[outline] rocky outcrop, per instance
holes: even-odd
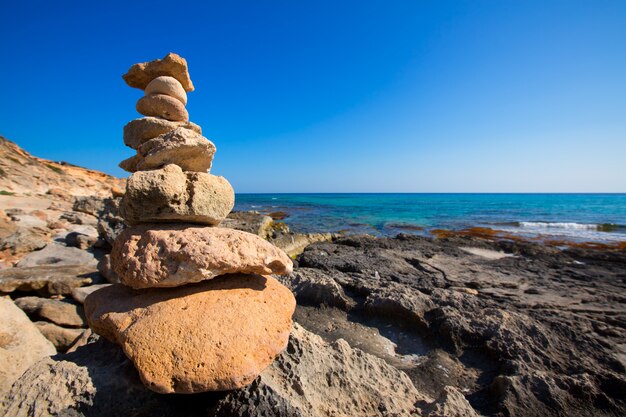
[[[555,416],[618,415],[626,408],[622,393],[626,387],[625,366],[619,346],[623,343],[623,323],[615,318],[623,308],[616,294],[623,291],[623,284],[618,277],[626,271],[624,260],[607,263],[602,252],[586,251],[583,263],[570,254],[532,243],[491,242],[467,237],[438,240],[400,234],[397,238],[347,237],[309,246],[297,259],[297,265],[289,285],[300,303],[295,318],[305,327],[314,329],[329,340],[342,337],[404,370],[419,391],[439,400],[423,410],[435,415],[456,415],[451,409],[466,401],[481,415]],[[477,256],[466,247],[479,247],[486,250],[514,255],[505,257]],[[379,348],[385,339],[392,350]],[[372,326],[381,331],[370,333]]]
[[[60,200],[72,203],[75,196],[111,196],[112,190],[124,188],[125,180],[113,177],[100,172],[83,168],[64,162],[57,162],[35,157],[4,137],[0,136],[0,190],[15,195],[0,195],[0,204],[3,199],[16,201],[16,197],[23,198],[27,194],[41,196],[43,201],[47,202],[47,208],[54,201]],[[57,191],[61,194],[54,195]],[[52,190],[52,194],[48,193]]]
[[[287,348],[252,384],[243,389],[226,393],[210,393],[191,396],[166,396],[157,394],[143,387],[132,365],[117,346],[102,340],[90,342],[70,354],[44,359],[33,366],[16,382],[11,391],[0,404],[0,413],[9,417],[32,415],[43,417],[62,414],[80,416],[139,416],[247,416],[260,415],[271,417],[374,416],[437,415],[433,410],[444,410],[454,416],[475,416],[473,410],[452,387],[446,389],[447,396],[435,400],[416,391],[407,375],[380,359],[351,347],[344,341],[329,343],[295,324],[291,332]]]
[[[42,358],[56,353],[54,346],[44,338],[22,310],[17,307],[11,300],[5,297],[0,297],[0,334],[0,396],[4,395],[5,391],[8,391],[14,381],[20,377],[31,365]]]

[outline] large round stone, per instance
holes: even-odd
[[[225,218],[234,206],[234,190],[225,178],[206,173],[194,172],[183,172],[181,168],[175,165],[168,165],[162,169],[136,172],[129,177],[126,186],[126,191],[120,205],[120,214],[131,224],[155,222],[184,222],[217,225]]]
[[[189,117],[188,113],[184,105],[178,99],[162,94],[151,94],[143,97],[136,103],[136,110],[141,114],[147,116],[159,117],[171,121],[188,121]]]
[[[145,117],[133,120],[124,126],[123,138],[125,145],[137,150],[145,141],[152,139],[158,136],[169,132],[179,127],[189,129],[199,134],[203,134],[200,126],[191,122],[175,122],[155,117]]]
[[[292,270],[292,260],[280,249],[256,235],[238,230],[215,227],[205,227],[194,225],[170,225],[148,224],[127,228],[115,241],[111,254],[111,266],[124,284],[134,288],[171,287],[212,279],[216,276],[233,273],[279,274],[289,274]]]
[[[152,80],[145,88],[145,94],[164,94],[176,98],[185,106],[187,102],[187,95],[180,82],[171,76],[161,76]]]
[[[192,393],[238,389],[252,382],[276,357],[286,347],[296,303],[292,293],[272,277],[240,274],[221,277],[202,283],[167,289],[134,290],[122,284],[116,284],[91,293],[85,301],[86,317],[93,331],[120,345],[127,356],[135,365],[144,384],[152,390],[161,393]]]

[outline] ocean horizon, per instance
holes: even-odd
[[[473,227],[487,227],[526,237],[540,236],[578,241],[590,241],[607,242],[626,241],[626,193],[238,193],[236,197],[235,210],[246,211],[252,210],[267,213],[285,212],[285,216],[282,220],[294,230],[300,232],[341,232],[351,234],[371,234],[377,236],[391,236],[401,233],[428,235],[435,229],[458,230]]]

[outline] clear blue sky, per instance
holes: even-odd
[[[626,1],[506,1],[230,1],[187,3],[150,1],[96,2],[4,1],[0,3],[1,88],[0,133],[37,156],[74,163],[125,177],[116,164],[133,153],[122,142],[122,125],[138,116],[134,105],[143,92],[127,87],[121,77],[131,64],[162,57],[171,50],[187,58],[196,90],[188,95],[191,120],[201,125],[218,150],[212,172],[227,177],[238,192],[626,192]]]

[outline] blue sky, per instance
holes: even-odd
[[[134,107],[143,92],[128,87],[120,77],[133,63],[159,58],[172,51],[187,58],[196,90],[188,95],[191,120],[199,124],[218,149],[212,173],[226,176],[238,192],[626,192],[626,1],[335,1],[143,2],[25,2],[3,0],[0,4],[0,31],[2,95],[0,102],[0,133],[39,157],[66,161],[125,177],[116,164],[133,153],[122,142],[122,125],[139,116]]]

